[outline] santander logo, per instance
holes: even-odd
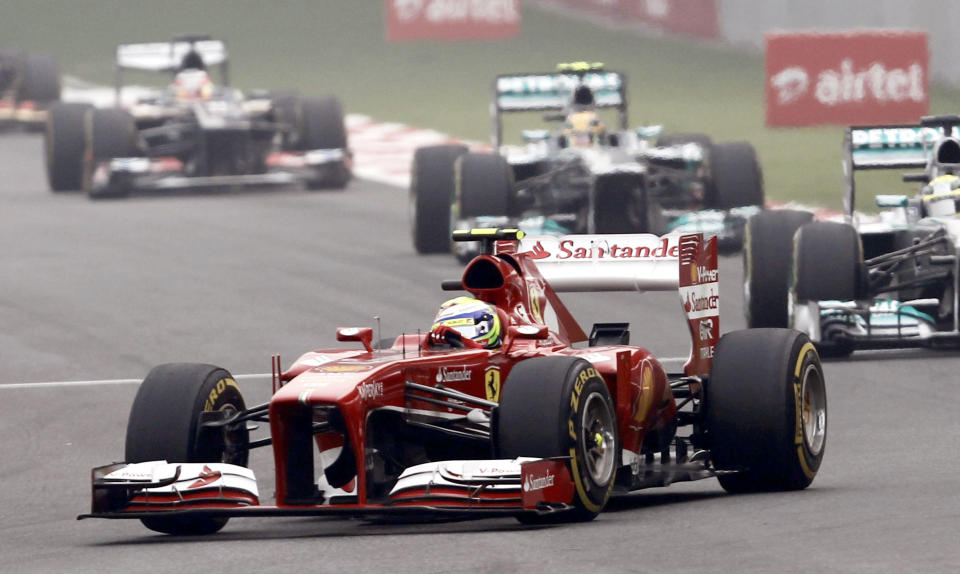
[[[875,61],[862,68],[856,68],[852,60],[847,58],[841,61],[836,69],[826,69],[816,73],[816,78],[811,78],[812,73],[802,66],[793,66],[785,68],[770,77],[770,82],[776,93],[778,105],[788,105],[798,101],[809,94],[812,87],[812,96],[821,104],[827,106],[861,103],[870,100],[882,103],[924,102],[927,98],[923,67],[917,61],[904,68],[888,68],[881,62]]]

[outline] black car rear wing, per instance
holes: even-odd
[[[123,86],[123,71],[130,70],[175,74],[182,69],[191,68],[203,69],[218,68],[219,83],[225,86],[229,85],[228,53],[225,43],[220,40],[215,40],[208,36],[179,36],[168,42],[156,42],[118,45],[116,51],[116,70],[115,85],[117,102],[121,101],[120,97]]]

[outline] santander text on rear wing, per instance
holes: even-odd
[[[669,235],[634,234],[619,235],[525,236],[521,240],[517,251],[528,253],[528,258],[534,261],[539,272],[555,292],[654,291],[678,291],[691,334],[692,350],[685,368],[686,374],[708,374],[714,347],[719,336],[719,290],[716,237],[705,240],[701,234]]]

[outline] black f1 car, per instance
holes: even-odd
[[[492,108],[494,153],[470,153],[466,146],[445,145],[420,148],[414,155],[411,184],[413,246],[421,253],[450,251],[450,229],[510,225],[538,234],[701,232],[718,237],[722,249],[739,249],[746,219],[764,205],[762,174],[753,147],[745,142],[714,144],[708,136],[700,134],[661,135],[660,125],[628,129],[627,83],[624,74],[604,70],[603,64],[562,64],[557,73],[504,75],[495,78]],[[503,114],[517,112],[547,112],[543,119],[562,123],[559,130],[524,130],[525,146],[503,145]],[[616,128],[608,129],[599,115],[602,110],[616,110]],[[473,254],[454,244],[455,251],[465,259]]]
[[[0,49],[0,127],[25,127],[29,129],[42,129],[46,119],[48,107],[60,100],[61,90],[60,72],[55,59],[47,54],[32,53],[11,49]]]
[[[114,197],[140,190],[304,183],[308,189],[343,188],[351,177],[351,159],[340,103],[333,97],[314,98],[256,93],[249,97],[229,86],[227,49],[223,42],[205,37],[179,37],[168,43],[130,44],[117,47],[116,108],[97,109],[85,103],[65,103],[52,107],[46,131],[46,162],[50,185],[54,191],[83,188],[93,197]],[[172,82],[164,89],[137,89],[125,87],[122,74],[127,69],[171,74]],[[215,68],[218,72],[216,85],[208,71]]]

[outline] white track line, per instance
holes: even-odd
[[[16,383],[0,384],[0,390],[12,390],[35,389],[67,387],[104,386],[115,385],[140,384],[143,379],[108,379],[106,380],[57,381],[46,382]],[[272,377],[267,373],[261,374],[248,374],[234,375],[234,379],[238,380],[265,379]],[[662,363],[667,363],[684,362],[689,358],[685,357],[668,357],[658,359]]]
[[[104,386],[111,385],[136,384],[140,384],[143,379],[111,379],[107,380],[65,381],[22,383],[0,384],[0,390],[33,389],[60,387]],[[267,379],[272,375],[265,373],[263,374],[250,374],[234,375],[234,379],[238,380],[253,379]]]

